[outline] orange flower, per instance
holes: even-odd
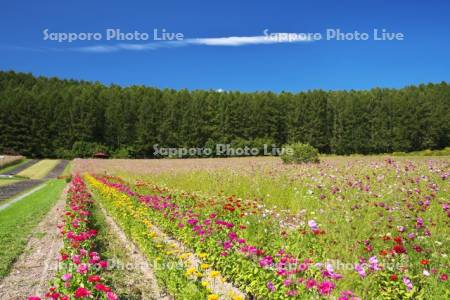
[[[429,261],[430,260],[422,259],[420,262],[420,264],[424,265],[428,265]]]

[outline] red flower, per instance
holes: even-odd
[[[441,280],[443,281],[447,281],[448,279],[448,275],[444,273],[442,273],[440,277]]]
[[[95,285],[95,288],[100,291],[107,292],[112,290],[108,287],[102,284],[99,283]]]
[[[397,281],[398,277],[396,274],[394,274],[390,276],[391,281]]]
[[[394,245],[393,250],[398,254],[402,254],[406,253],[406,249],[401,245]]]
[[[420,264],[424,265],[428,265],[429,261],[430,260],[422,259],[420,262]]]
[[[402,238],[399,236],[398,236],[394,238],[395,243],[400,244],[404,243],[403,242]]]
[[[75,291],[74,295],[76,299],[77,298],[81,298],[88,297],[91,293],[90,291],[84,288],[80,287]]]
[[[97,282],[101,280],[101,277],[97,275],[92,275],[88,277],[88,282]]]

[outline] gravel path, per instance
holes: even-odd
[[[40,160],[37,159],[32,159],[28,161],[7,172],[4,172],[0,173],[0,174],[5,175],[16,175],[22,171],[35,164]]]
[[[68,188],[67,186],[56,204],[51,210],[37,226],[28,242],[24,252],[18,259],[13,266],[9,275],[3,278],[0,282],[0,299],[5,300],[19,300],[26,299],[31,295],[44,295],[48,288],[48,281],[53,278],[58,266],[58,253],[62,246],[62,240],[57,229],[57,225],[64,210],[65,201]]]

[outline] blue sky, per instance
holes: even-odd
[[[80,79],[125,85],[140,84],[162,88],[216,89],[250,91],[263,90],[295,92],[312,89],[366,89],[374,87],[398,87],[421,83],[450,81],[450,3],[446,1],[414,1],[410,0],[388,1],[234,1],[173,1],[41,1],[3,1],[0,13],[0,69],[28,72],[38,75]],[[44,40],[44,28],[53,33],[99,32],[103,35],[101,41],[75,41],[71,43]],[[271,33],[322,33],[323,40],[269,43],[263,39],[263,29]],[[105,41],[105,30],[109,28],[117,28],[124,32],[136,31],[150,33],[149,41]],[[326,29],[339,29],[343,32],[366,32],[371,35],[368,41],[346,41],[326,40]],[[184,33],[184,41],[176,43],[153,41],[153,29]],[[404,41],[373,41],[373,32],[375,28],[405,34]]]

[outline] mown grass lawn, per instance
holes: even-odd
[[[6,276],[15,260],[23,251],[26,245],[28,239],[33,229],[42,219],[58,199],[65,185],[65,180],[50,180],[45,187],[14,204],[0,212],[0,278]]]
[[[47,175],[60,161],[58,160],[45,159],[45,160],[40,161],[32,166],[19,173],[18,175],[21,176],[27,177],[31,179],[41,179]]]
[[[0,168],[0,173],[7,173],[12,170],[25,163],[29,161],[29,159],[22,159],[24,160],[16,161],[18,162],[10,165],[9,165]]]
[[[14,183],[20,181],[17,179],[0,179],[0,186],[3,186]]]

